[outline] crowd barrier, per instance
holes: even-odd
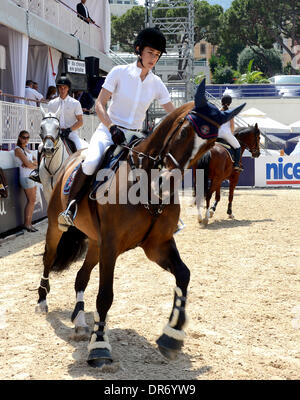
[[[10,168],[4,170],[8,185],[8,198],[0,198],[0,236],[5,233],[9,232],[18,228],[21,228],[24,223],[24,210],[26,203],[26,198],[24,190],[19,186],[19,168]],[[37,221],[47,216],[47,204],[43,194],[42,185],[38,184],[36,200],[33,216],[33,222]]]
[[[14,151],[0,151],[0,166],[2,167],[8,186],[8,198],[0,198],[0,237],[7,233],[20,227],[24,224],[24,210],[26,203],[26,198],[25,193],[19,183],[19,169],[16,165],[14,155]],[[33,216],[33,222],[37,221],[47,216],[47,204],[43,194],[43,188],[41,184],[38,183],[36,201]]]

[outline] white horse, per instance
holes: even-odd
[[[59,175],[59,173],[64,163],[71,153],[70,149],[67,149],[63,141],[60,136],[60,121],[59,123],[60,107],[55,113],[47,112],[40,104],[40,107],[43,117],[40,127],[40,135],[42,142],[39,147],[39,151],[42,155],[39,170],[39,174],[42,185],[45,198],[48,204],[55,184]]]

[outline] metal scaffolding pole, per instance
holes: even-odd
[[[191,101],[194,97],[194,86],[193,82],[194,66],[194,0],[188,0],[184,1],[180,0],[145,0],[145,27],[151,27],[156,26],[163,32],[167,40],[167,52],[172,54],[176,53],[178,60],[177,82],[182,84],[185,89],[185,101]],[[168,16],[168,10],[173,10],[172,16]]]

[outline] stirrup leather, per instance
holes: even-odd
[[[66,210],[60,213],[58,217],[58,223],[61,225],[74,226],[74,222],[73,222],[77,214],[77,208],[78,210],[77,204],[75,199],[69,203],[69,204]],[[75,212],[73,213],[70,209],[74,204],[75,206]]]

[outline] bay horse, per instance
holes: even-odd
[[[204,196],[206,203],[206,211],[203,219],[201,212],[202,204],[197,204],[198,212],[198,221],[205,226],[208,224],[209,218],[212,218],[216,210],[217,205],[220,200],[220,195],[221,185],[224,180],[229,180],[229,194],[227,212],[229,218],[234,218],[232,211],[232,204],[234,195],[234,191],[239,179],[240,174],[239,170],[234,169],[231,157],[224,146],[217,141],[214,145],[197,163],[197,165],[192,166],[194,181],[193,185],[195,190],[195,176],[196,168],[204,169]],[[239,127],[235,129],[234,134],[241,146],[241,157],[246,148],[251,153],[252,157],[259,157],[260,153],[260,131],[257,124],[253,126],[243,127]],[[212,207],[210,207],[210,200],[215,191],[215,201]]]
[[[152,134],[130,151],[126,159],[113,177],[115,184],[110,187],[117,202],[103,204],[92,200],[87,192],[79,203],[74,225],[65,232],[60,231],[58,224],[58,215],[67,205],[67,197],[64,193],[65,186],[71,174],[82,159],[82,154],[75,153],[66,163],[54,188],[48,209],[48,226],[43,260],[44,270],[39,289],[38,311],[47,311],[47,295],[50,289],[49,276],[51,271],[63,271],[82,251],[87,237],[89,246],[83,265],[77,273],[75,284],[76,304],[71,318],[75,325],[75,330],[88,328],[85,320],[83,295],[88,283],[92,269],[99,262],[100,279],[94,318],[94,326],[88,347],[88,364],[94,367],[100,367],[113,362],[107,331],[107,314],[113,302],[113,284],[115,263],[119,255],[138,246],[142,248],[149,259],[173,274],[176,282],[173,305],[169,320],[157,342],[159,350],[166,357],[173,360],[183,345],[185,333],[183,329],[186,321],[185,308],[190,277],[190,271],[181,259],[173,235],[176,230],[180,212],[179,202],[175,202],[175,191],[170,194],[170,200],[167,205],[160,202],[154,204],[148,196],[145,203],[134,204],[129,201],[120,200],[134,188],[129,174],[139,168],[146,172],[146,176],[150,177],[151,171],[158,169],[165,173],[179,169],[181,174],[188,164],[195,162],[214,144],[218,129],[215,123],[229,120],[241,110],[243,105],[228,113],[220,111],[205,100],[205,80],[198,87],[194,102],[186,103],[165,117]],[[193,111],[202,120],[198,120],[201,136],[197,134],[193,125],[188,118]],[[151,186],[151,182],[145,184]]]
[[[64,163],[67,159],[74,151],[65,140],[62,139],[60,133],[60,124],[59,120],[60,106],[55,113],[47,112],[40,104],[40,108],[43,118],[40,127],[40,135],[42,142],[39,147],[39,151],[41,154],[41,160],[39,168],[39,174],[41,182],[43,186],[43,192],[48,205],[55,184]]]

